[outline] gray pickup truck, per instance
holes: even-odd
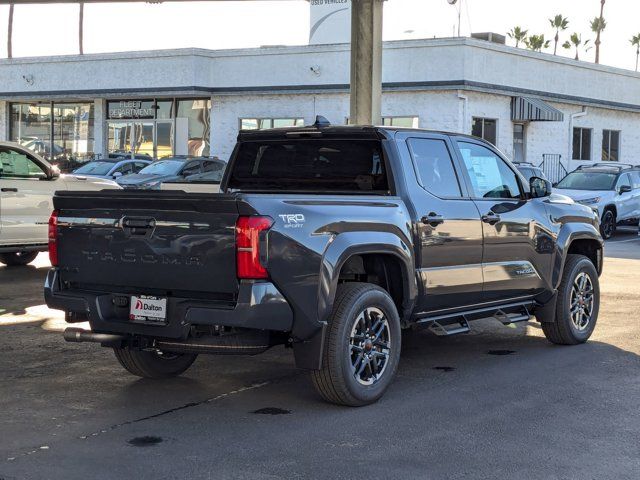
[[[379,400],[392,381],[399,365],[402,329],[422,326],[441,336],[469,332],[471,320],[492,317],[504,324],[530,320],[534,314],[550,342],[567,345],[585,342],[594,331],[599,309],[599,281],[603,260],[603,243],[594,211],[565,197],[553,195],[548,181],[533,177],[528,183],[505,157],[488,142],[468,136],[411,129],[362,126],[333,126],[318,121],[314,126],[240,133],[219,193],[188,193],[177,191],[146,191],[61,192],[56,195],[49,230],[51,268],[44,287],[48,306],[65,311],[68,323],[89,321],[92,331],[69,327],[64,333],[67,341],[93,341],[112,348],[123,367],[137,376],[159,378],[182,374],[200,354],[257,354],[279,344],[292,349],[298,367],[310,370],[315,389],[328,401],[354,407]]]

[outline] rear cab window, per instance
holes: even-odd
[[[354,194],[389,194],[389,186],[381,142],[379,140],[319,138],[303,138],[301,139],[288,139],[245,141],[238,145],[229,178],[227,188],[232,191],[270,192],[275,191]]]

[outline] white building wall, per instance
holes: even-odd
[[[9,103],[5,101],[0,101],[0,141],[7,141],[9,138],[9,118],[8,118],[10,114],[9,109]]]
[[[486,93],[455,91],[394,91],[382,94],[382,116],[418,116],[420,128],[470,134],[473,116],[497,120],[497,146],[508,158],[513,159],[513,123],[511,119],[511,96]],[[312,124],[316,115],[322,115],[335,124],[345,124],[349,114],[349,98],[347,93],[328,93],[324,94],[240,95],[212,95],[212,123],[211,136],[212,154],[228,159],[237,138],[240,118],[304,118],[306,126]],[[621,161],[629,163],[640,163],[640,114],[608,109],[589,107],[586,116],[575,119],[573,126],[593,129],[591,157],[593,161],[601,161],[602,130],[608,129],[621,131]],[[560,154],[566,167],[572,169],[583,162],[570,161],[572,154],[571,114],[583,111],[579,105],[559,103],[548,103],[564,113],[564,122],[530,122],[526,123],[525,159],[537,165],[542,162],[544,154]]]
[[[269,95],[256,94],[252,95],[226,95],[212,96],[211,127],[211,153],[223,159],[228,159],[235,144],[241,118],[303,118],[306,125],[314,124],[316,115],[322,115],[335,124],[344,124],[349,112],[349,98],[347,94],[295,94]]]

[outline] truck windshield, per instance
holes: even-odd
[[[380,141],[371,140],[354,140],[312,139],[302,139],[271,141],[247,141],[239,145],[229,180],[228,188],[233,190],[256,191],[304,191],[325,192],[388,193],[389,187],[385,170]]]
[[[594,172],[578,172],[574,171],[566,176],[564,179],[557,184],[557,188],[562,189],[587,190],[613,190],[616,178],[616,174],[612,173]]]

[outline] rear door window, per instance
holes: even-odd
[[[375,140],[306,139],[250,141],[239,144],[228,187],[235,190],[268,191],[312,191],[320,193],[340,192],[349,193],[388,193],[389,189],[380,142]]]
[[[418,179],[422,186],[429,192],[439,197],[461,197],[462,194],[450,153],[444,140],[439,139],[413,138],[408,140],[410,150],[418,175]]]

